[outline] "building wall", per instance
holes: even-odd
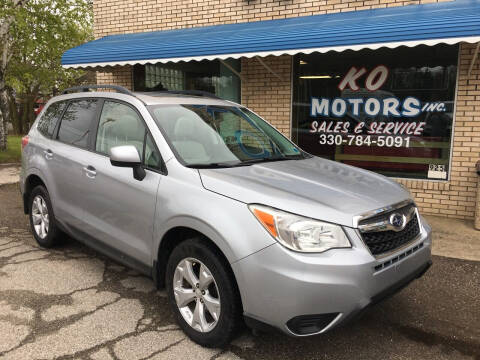
[[[97,84],[113,84],[123,86],[131,90],[133,89],[132,66],[129,65],[125,66],[117,66],[106,69],[106,71],[97,71]]]
[[[292,56],[282,56],[280,57],[270,56],[262,59],[263,62],[275,72],[276,76],[270,72],[255,58],[243,58],[241,64],[241,72],[243,79],[241,93],[242,97],[241,102],[271,123],[286,136],[290,138],[291,118],[291,95],[292,91],[291,86]]]
[[[100,37],[113,34],[160,30],[254,21],[275,19],[347,11],[424,3],[441,2],[436,0],[407,1],[403,0],[367,0],[363,1],[351,0],[94,0],[95,36]]]
[[[369,0],[365,1],[349,0],[201,0],[94,0],[94,30],[96,38],[114,34],[161,30],[266,20],[377,8],[447,1],[451,0],[423,0],[419,1],[391,0]],[[283,56],[278,58],[269,57],[264,61],[276,70],[281,79],[269,72],[255,59],[242,59],[242,103],[266,118],[284,134],[290,137],[291,87],[291,57]],[[109,71],[97,73],[99,84],[113,83],[132,88],[131,66],[110,68]]]
[[[384,0],[359,1],[339,0],[316,1],[293,0],[212,0],[208,1],[200,0],[155,1],[151,0],[94,0],[95,20],[95,33],[98,38],[110,34],[157,30],[269,19],[380,7],[414,4],[437,1],[406,1]],[[480,59],[476,64],[469,78],[467,74],[475,47],[469,44],[462,44],[460,48],[459,78],[458,82],[455,123],[455,130],[450,177],[450,181],[444,182],[414,180],[397,180],[410,189],[423,213],[440,215],[450,217],[473,219],[475,215],[477,184],[478,179],[474,167],[476,161],[480,159]],[[291,80],[292,58],[288,56],[270,57],[262,59],[277,75],[272,74],[254,58],[242,58],[242,103],[264,117],[286,135],[290,137],[291,115]],[[97,83],[112,83],[122,85],[128,88],[132,87],[131,66],[113,68],[97,74]]]

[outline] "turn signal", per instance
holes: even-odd
[[[252,208],[253,212],[256,217],[262,224],[270,233],[273,237],[277,238],[278,234],[276,228],[275,220],[273,215],[263,211],[257,208]]]

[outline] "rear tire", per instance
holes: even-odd
[[[202,238],[198,237],[181,242],[172,252],[168,260],[166,272],[166,288],[169,301],[174,312],[178,323],[185,333],[195,342],[206,347],[222,347],[229,343],[235,336],[242,322],[242,306],[236,283],[225,259],[217,254],[216,250],[209,246]]]
[[[41,247],[48,248],[55,246],[59,243],[59,238],[62,233],[57,227],[56,222],[48,192],[43,185],[38,185],[31,192],[28,205],[29,205],[29,216],[32,232],[36,241]]]

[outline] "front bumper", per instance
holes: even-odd
[[[427,270],[431,262],[431,229],[424,223],[420,235],[412,242],[385,257],[378,259],[371,255],[355,229],[345,229],[352,243],[351,249],[333,249],[320,254],[312,254],[293,252],[276,243],[233,264],[232,265],[241,293],[245,316],[249,319],[277,328],[290,335],[299,336],[311,335],[324,332],[345,322],[353,317],[366,307],[386,296],[397,291]],[[326,325],[316,329],[312,326],[310,331],[300,332],[292,328],[295,318],[302,319],[310,315],[323,316]]]

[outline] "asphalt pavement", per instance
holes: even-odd
[[[70,239],[57,248],[45,250],[37,246],[30,232],[27,217],[23,214],[18,185],[0,185],[0,359],[129,359],[340,359],[480,359],[480,262],[434,255],[434,264],[426,275],[393,297],[369,309],[362,318],[355,322],[326,334],[307,338],[291,338],[278,333],[253,334],[246,330],[230,345],[224,349],[206,349],[192,343],[177,327],[167,303],[165,292],[156,290],[151,280]],[[443,238],[444,253],[448,254],[448,239]]]

